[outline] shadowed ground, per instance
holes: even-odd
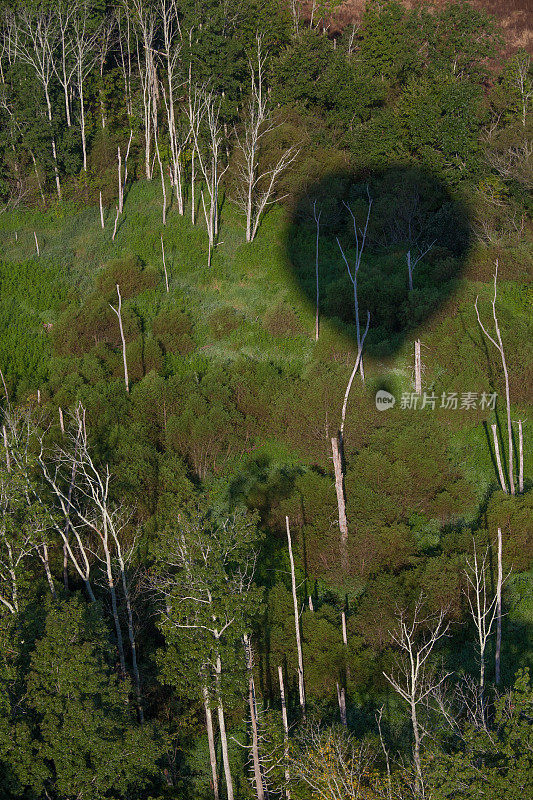
[[[393,355],[402,345],[404,338],[429,319],[454,291],[472,243],[466,205],[431,173],[417,168],[394,167],[383,172],[359,175],[346,172],[330,174],[318,183],[310,186],[297,198],[287,236],[287,249],[297,282],[312,304],[316,303],[316,219],[320,214],[320,233],[318,247],[319,299],[320,315],[355,333],[354,291],[343,256],[343,251],[352,272],[356,261],[356,240],[354,224],[361,247],[370,201],[371,206],[364,250],[357,278],[359,313],[362,328],[370,311],[370,329],[364,350],[371,356],[382,357]],[[412,290],[409,281],[409,260],[412,267]]]

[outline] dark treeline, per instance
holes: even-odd
[[[304,800],[517,799],[531,794],[533,691],[530,683],[532,523],[531,460],[531,305],[532,67],[525,50],[504,59],[502,34],[492,17],[464,2],[407,9],[397,2],[369,0],[361,20],[332,38],[327,23],[337,4],[270,0],[126,0],[120,2],[0,2],[0,223],[4,247],[0,268],[0,358],[2,397],[0,476],[0,784],[3,797],[27,800],[240,800],[284,797]],[[380,391],[398,400],[385,414],[375,406]]]

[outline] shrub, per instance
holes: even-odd
[[[183,355],[191,352],[195,346],[192,337],[192,323],[188,315],[179,309],[163,309],[154,319],[152,325],[152,332],[154,336],[160,344],[165,353],[178,353]]]
[[[121,258],[112,260],[107,263],[97,278],[97,291],[109,298],[116,297],[116,284],[120,286],[121,295],[125,299],[135,296],[157,285],[158,281],[157,271],[152,267],[145,268],[139,258],[134,255],[128,255]]]
[[[237,312],[233,307],[225,306],[214,311],[208,318],[208,324],[212,335],[217,341],[228,335],[239,327],[242,321],[242,315]]]
[[[55,352],[60,355],[70,354],[81,355],[100,343],[104,343],[114,347],[119,346],[121,342],[118,321],[116,315],[104,298],[93,295],[80,309],[69,309],[63,314],[53,332]],[[127,341],[135,338],[139,330],[139,320],[128,308],[122,310],[122,319],[125,337]]]
[[[268,332],[274,336],[293,336],[303,332],[301,324],[293,308],[285,303],[281,303],[267,311],[263,318],[263,325]]]

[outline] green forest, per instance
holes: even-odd
[[[0,799],[41,800],[525,800],[533,795],[533,70],[530,52],[508,44],[505,27],[479,3],[367,0],[360,13],[339,17],[340,0],[0,0]]]

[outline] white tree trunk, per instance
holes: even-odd
[[[212,784],[214,800],[219,800],[218,774],[217,769],[216,753],[214,733],[212,714],[209,699],[208,687],[204,684],[203,689],[203,698],[206,717],[206,725],[208,741],[212,779]]]
[[[422,393],[421,366],[421,343],[420,339],[416,339],[414,347],[415,367],[415,393],[420,396]]]
[[[304,673],[303,657],[301,639],[298,605],[294,562],[290,529],[289,519],[286,515],[286,525],[291,573],[291,580],[294,612],[298,665],[298,675],[299,701],[303,719],[305,719],[306,709]]]
[[[345,687],[340,687],[338,681],[336,684],[339,709],[341,724],[346,727],[347,725],[346,698]]]
[[[83,82],[83,75],[80,75],[79,80],[80,119],[82,143],[83,161],[83,168],[84,172],[87,172],[87,158],[86,135],[86,129],[84,105]]]
[[[283,677],[283,671],[282,666],[278,666],[278,675],[280,688],[280,692],[282,715],[282,719],[284,731],[284,755],[286,764],[285,768],[286,794],[287,800],[290,800],[290,792],[288,787],[290,776],[288,766],[289,747],[287,707],[286,700]]]
[[[343,643],[346,648],[348,644],[347,636],[346,617],[346,615],[344,609],[342,612],[342,631]]]
[[[118,206],[116,208],[116,215],[112,237],[112,241],[114,241],[116,235],[118,222],[119,216],[120,214]]]
[[[493,435],[493,439],[494,445],[495,455],[499,476],[501,487],[504,492],[508,493],[504,474],[501,461],[496,424],[492,424],[491,427]]]
[[[112,610],[117,640],[117,646],[119,657],[121,672],[124,676],[126,674],[125,661],[122,634],[119,619],[115,585],[112,571],[111,554],[104,538],[103,541],[107,581],[108,587],[111,597]]]
[[[128,633],[132,660],[132,665],[139,718],[141,725],[144,721],[144,715],[142,703],[140,674],[138,667],[137,652],[132,611],[129,589],[126,576],[126,570],[119,538],[113,533],[116,548],[120,567],[122,586],[126,604]]]
[[[118,165],[118,206],[119,214],[121,214],[123,210],[123,194],[122,171],[122,167],[121,150],[119,145],[118,147],[117,153]]]
[[[497,686],[500,682],[501,660],[502,617],[502,587],[503,581],[502,558],[502,534],[500,526],[498,529],[497,550],[497,577],[496,600],[496,638],[495,661],[495,682]]]
[[[247,667],[249,675],[248,695],[252,736],[252,760],[257,800],[264,800],[265,795],[262,772],[259,754],[259,740],[254,678],[253,677],[253,663],[250,638],[246,633],[244,636],[244,643],[247,660]]]
[[[163,266],[165,281],[166,291],[168,294],[169,290],[168,276],[167,272],[165,254],[163,240],[163,236],[161,235],[162,256],[163,258]]]
[[[519,493],[522,494],[524,490],[524,461],[523,438],[523,429],[522,420],[518,420],[519,438],[519,489]]]
[[[344,482],[342,466],[342,460],[341,451],[339,445],[339,439],[336,437],[332,437],[331,440],[335,478],[335,486],[337,498],[339,525],[341,546],[344,552],[348,539],[348,533],[346,511],[345,505]]]
[[[45,88],[45,95],[47,106],[48,116],[51,132],[51,141],[54,166],[55,179],[56,183],[56,188],[59,200],[62,200],[62,194],[58,166],[56,144],[52,126],[52,112],[50,100],[47,88]]]
[[[410,704],[410,709],[414,740],[414,753],[415,775],[415,791],[417,795],[423,794],[423,780],[420,753],[421,743],[418,719],[417,714],[416,704],[413,699]]]
[[[129,393],[129,381],[126,351],[126,343],[123,328],[121,312],[121,308],[122,302],[120,293],[119,284],[116,284],[116,286],[118,297],[118,307],[116,308],[110,305],[110,306],[117,316],[119,324],[120,333],[122,344],[123,361],[124,371],[124,377],[126,392]]]
[[[223,704],[222,700],[220,683],[221,667],[221,660],[219,655],[216,661],[215,670],[217,682],[217,711],[223,759],[224,770],[226,782],[227,800],[234,800],[234,794],[233,783],[229,758],[228,747]]]
[[[192,225],[195,225],[195,157],[194,146],[191,155],[191,221]]]

